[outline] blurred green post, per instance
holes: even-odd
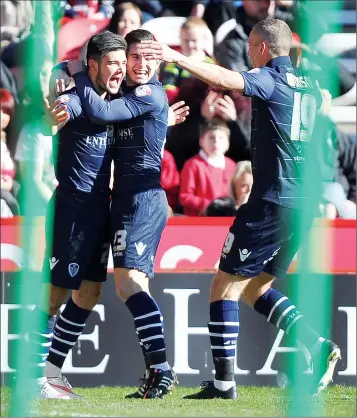
[[[33,137],[39,126],[34,122],[42,120],[44,109],[44,98],[47,94],[50,71],[56,59],[55,39],[59,14],[59,1],[35,0],[33,4],[35,15],[35,20],[29,36],[26,40],[26,52],[23,58],[25,94],[28,105],[22,115],[23,123],[29,123],[30,127],[28,141],[29,147],[27,160],[22,178],[21,199],[22,216],[21,229],[21,238],[24,257],[23,266],[16,279],[15,303],[21,306],[14,322],[15,331],[20,337],[16,345],[14,356],[15,379],[13,379],[10,412],[10,416],[29,416],[33,415],[32,401],[35,395],[36,387],[36,379],[39,373],[39,368],[35,367],[35,363],[40,361],[36,358],[36,345],[40,343],[33,340],[38,332],[45,324],[46,318],[41,316],[39,310],[31,311],[33,305],[47,306],[48,294],[43,291],[43,284],[49,281],[48,273],[40,273],[41,266],[34,266],[34,260],[42,259],[43,254],[39,254],[39,248],[38,241],[43,238],[37,234],[39,222],[43,222],[43,218],[37,216],[40,212],[40,203],[35,192],[32,177],[35,161],[34,154]]]
[[[333,283],[331,275],[327,274],[333,248],[333,239],[330,235],[327,222],[320,219],[315,225],[314,231],[307,236],[306,231],[310,221],[311,214],[315,213],[321,200],[322,192],[322,183],[326,178],[326,174],[319,170],[319,156],[325,154],[321,151],[328,146],[327,132],[329,131],[329,119],[317,113],[314,129],[311,136],[311,144],[300,140],[299,146],[305,147],[305,157],[307,162],[304,166],[303,182],[302,189],[304,195],[314,196],[311,200],[302,204],[299,229],[302,239],[302,247],[299,252],[297,267],[297,278],[290,281],[290,295],[298,308],[315,329],[325,338],[330,338],[332,319],[332,309]],[[287,370],[291,383],[288,416],[323,416],[324,412],[323,394],[320,400],[312,398],[311,393],[313,377],[301,372],[301,362],[296,355],[291,357],[287,365]],[[311,1],[301,0],[303,12],[299,14],[299,34],[303,43],[310,47],[314,45],[321,35],[322,29],[318,22],[328,22],[331,15],[338,16],[342,2],[333,0]],[[337,82],[337,59],[333,57],[327,59],[315,54],[314,61],[321,69],[323,83],[320,79],[320,87],[326,89],[336,96]],[[312,80],[316,79],[316,73],[310,72],[310,67],[303,69]],[[302,341],[294,326],[291,332],[295,331],[295,335],[291,335],[293,340]],[[313,364],[314,371],[323,369],[324,364]],[[311,109],[307,109],[307,118],[311,120]]]

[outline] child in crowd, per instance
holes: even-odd
[[[170,152],[166,150],[164,150],[162,161],[161,178],[161,184],[164,191],[165,191],[170,209],[170,215],[174,212],[177,207],[178,203],[178,195],[180,180],[180,178],[174,158]]]
[[[199,154],[189,159],[184,165],[181,175],[181,181],[179,199],[184,211],[184,214],[190,216],[201,216],[205,214],[207,208],[213,200],[230,195],[230,180],[236,168],[236,163],[224,155],[229,150],[229,139],[230,133],[229,129],[225,123],[217,119],[210,122],[204,125],[200,137],[200,149]]]
[[[189,104],[193,101],[202,101],[207,90],[207,85],[190,74],[175,63],[167,63],[161,70],[160,78],[168,96],[170,104],[180,100],[184,100]],[[213,63],[212,58],[206,53],[208,42],[212,42],[212,37],[210,37],[210,32],[207,25],[203,19],[193,17],[189,17],[183,24],[180,30],[181,52],[185,55],[195,60]]]
[[[236,209],[247,202],[250,195],[253,183],[252,167],[250,161],[239,161],[237,165],[235,172],[231,180],[231,194],[235,202]]]

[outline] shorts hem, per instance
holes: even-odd
[[[154,274],[149,274],[148,271],[140,267],[136,266],[129,266],[131,267],[125,266],[115,266],[114,264],[114,270],[119,268],[123,268],[129,270],[136,270],[143,273],[149,278],[155,277],[154,276]]]
[[[234,272],[225,270],[225,269],[220,266],[219,265],[219,270],[220,270],[225,273],[228,274],[235,276],[241,276],[247,278],[253,278],[259,275],[263,270],[262,270],[258,273],[254,275],[251,275],[251,273],[244,272],[240,270]]]

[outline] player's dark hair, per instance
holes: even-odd
[[[155,39],[154,35],[150,32],[146,30],[142,29],[138,29],[130,32],[125,36],[125,41],[126,39],[128,50],[132,44],[140,43],[140,42],[148,40],[155,40]]]
[[[260,21],[253,27],[253,31],[259,34],[262,38],[268,42],[270,47],[270,51],[273,56],[277,56],[288,55],[291,47],[292,41],[292,32],[287,23],[279,19],[268,18]]]
[[[109,31],[105,31],[94,35],[89,39],[87,46],[87,52],[86,56],[87,60],[92,59],[98,61],[104,57],[108,53],[113,51],[122,50],[126,51],[127,44],[124,38],[120,36]]]

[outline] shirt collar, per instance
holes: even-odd
[[[225,159],[224,155],[215,157],[210,157],[201,149],[199,152],[200,157],[205,160],[208,164],[216,168],[225,169]]]
[[[140,86],[141,85],[132,85],[128,86],[126,82],[126,78],[125,78],[122,84],[122,87],[125,92],[130,91]],[[159,80],[157,75],[155,75],[146,83],[145,82],[146,86],[148,84],[161,84]]]
[[[266,67],[270,67],[272,68],[277,67],[281,65],[288,65],[292,66],[292,64],[289,56],[279,56],[281,57],[276,57],[269,61],[266,65]]]

